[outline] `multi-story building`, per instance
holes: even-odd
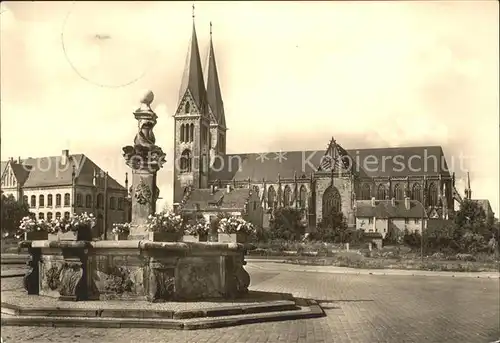
[[[227,127],[213,43],[211,33],[209,46],[208,61],[203,72],[195,26],[193,25],[191,42],[182,80],[177,109],[174,115],[175,126],[174,171],[174,206],[180,206],[189,189],[208,189],[214,185],[221,188],[231,185],[235,188],[252,188],[258,195],[266,217],[271,216],[275,207],[290,206],[301,209],[311,228],[315,227],[325,215],[333,211],[342,211],[351,227],[355,227],[356,217],[356,202],[360,200],[371,200],[373,196],[378,201],[394,199],[402,202],[407,196],[413,201],[422,203],[430,218],[450,218],[454,211],[454,200],[461,201],[455,186],[455,177],[448,169],[443,149],[439,146],[427,146],[346,150],[332,138],[326,150],[268,152],[233,154],[226,154]]]
[[[113,223],[129,221],[129,204],[127,188],[127,179],[125,188],[106,173],[84,154],[70,154],[68,150],[63,150],[60,156],[53,156],[36,158],[16,159],[11,158],[7,161],[1,163],[1,183],[3,194],[7,196],[11,194],[18,200],[26,203],[37,218],[50,220],[54,218],[67,217],[71,215],[86,212],[94,214],[97,219],[96,228],[101,236],[106,226],[109,232]]]

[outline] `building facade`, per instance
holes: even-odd
[[[3,194],[7,196],[11,194],[19,201],[25,202],[37,219],[43,219],[50,220],[86,212],[94,214],[97,219],[96,229],[101,236],[106,226],[109,233],[113,223],[129,222],[129,203],[127,186],[123,187],[115,180],[104,173],[96,164],[83,154],[70,155],[69,150],[63,150],[60,156],[55,156],[14,160],[13,158],[1,163],[1,182]]]
[[[351,227],[356,227],[356,201],[374,199],[381,201],[395,199],[400,202],[406,197],[423,204],[427,212],[435,213],[437,218],[447,218],[453,215],[455,200],[460,200],[455,184],[454,175],[449,172],[443,150],[440,146],[429,146],[346,150],[332,138],[325,150],[272,152],[233,154],[226,154],[227,126],[211,32],[210,37],[208,59],[203,71],[195,26],[193,22],[192,36],[182,80],[177,110],[174,115],[175,127],[175,136],[174,206],[180,207],[189,189],[207,189],[211,186],[223,188],[229,185],[234,188],[250,188],[257,194],[264,212],[264,223],[268,222],[274,208],[291,206],[301,210],[312,230],[325,215],[334,211],[342,211]]]

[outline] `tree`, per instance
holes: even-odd
[[[317,226],[317,230],[313,237],[317,239],[326,242],[334,242],[345,243],[350,241],[351,234],[348,230],[346,220],[342,212],[332,212],[323,217]]]
[[[478,202],[467,199],[464,199],[454,219],[455,229],[453,236],[454,242],[457,244],[460,251],[472,253],[487,249],[488,242],[494,234],[494,225],[492,225],[494,221],[491,217],[488,218],[482,206]]]
[[[20,202],[15,199],[13,195],[5,196],[3,193],[1,196],[1,224],[2,236],[6,234],[13,235],[17,231],[20,222],[23,217],[30,215],[29,208],[27,204]]]
[[[269,235],[271,239],[299,240],[305,232],[305,227],[302,221],[302,213],[300,209],[287,207],[283,208],[279,208],[274,211],[272,218],[270,221],[270,230]]]

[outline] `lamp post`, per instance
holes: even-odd
[[[106,240],[107,238],[107,233],[108,213],[108,172],[104,172],[104,198],[103,200],[104,204],[103,224],[104,230],[103,239]]]

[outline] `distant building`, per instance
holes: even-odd
[[[407,198],[401,201],[393,199],[389,200],[376,200],[374,198],[370,201],[357,201],[356,206],[356,229],[363,230],[368,237],[382,240],[391,232],[402,233],[407,231],[411,233],[416,232],[422,233],[427,227],[427,217],[423,205],[418,201]]]
[[[174,154],[175,166],[173,179],[174,207],[180,206],[185,197],[208,192],[211,186],[243,188],[251,189],[257,193],[264,211],[263,223],[267,223],[274,209],[282,207],[299,208],[311,231],[329,213],[341,211],[347,219],[350,227],[355,227],[355,209],[357,200],[369,200],[374,196],[379,202],[394,198],[402,202],[407,195],[412,201],[421,202],[427,212],[438,218],[453,217],[454,201],[461,201],[455,186],[455,177],[450,172],[441,146],[427,146],[346,150],[332,138],[326,149],[302,151],[258,152],[234,154],[227,154],[227,124],[213,41],[210,34],[208,60],[203,71],[196,30],[194,26],[181,84],[177,107],[174,116]],[[188,193],[191,188],[200,191]]]
[[[208,189],[192,189],[186,196],[182,207],[179,208],[182,214],[195,213],[201,213],[207,221],[221,213],[232,215],[236,217],[240,217],[258,227],[262,227],[263,211],[258,193],[251,189],[245,188],[234,189],[229,184],[225,187],[220,189],[214,186]]]
[[[103,233],[103,226],[106,222],[109,231],[113,223],[129,221],[129,205],[127,188],[121,185],[111,177],[106,177],[102,169],[86,156],[82,154],[70,155],[69,150],[63,150],[60,156],[54,156],[13,160],[13,158],[1,163],[0,169],[2,191],[7,197],[10,193],[19,201],[25,202],[38,219],[44,219],[49,220],[85,212],[92,213],[98,218],[96,227],[99,233]],[[105,204],[107,207],[107,222],[104,221]],[[108,199],[103,199],[106,192]],[[104,189],[107,182],[107,192]]]

